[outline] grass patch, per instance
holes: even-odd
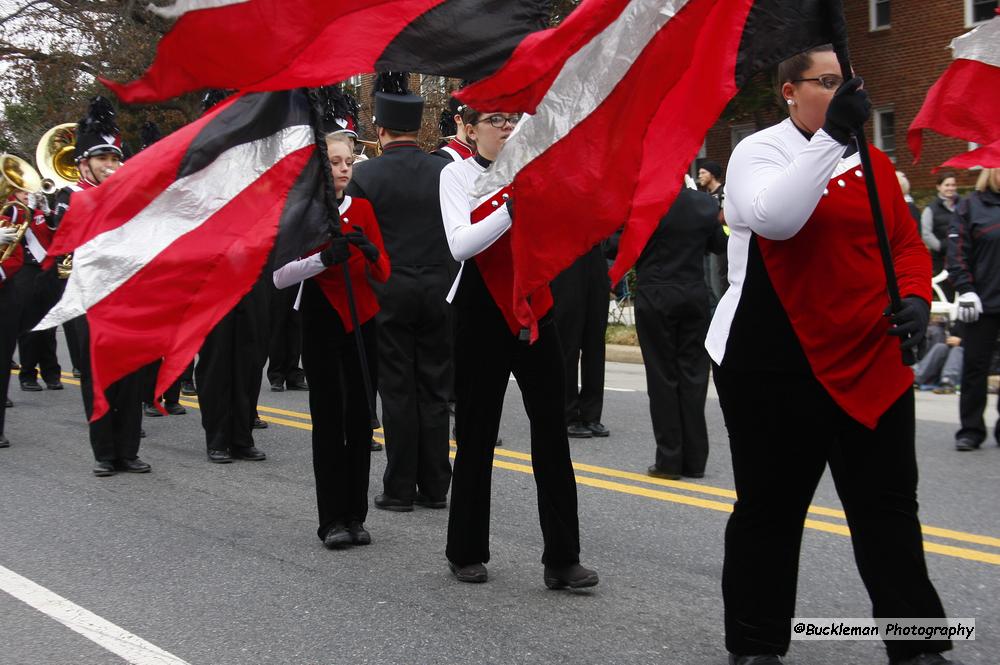
[[[607,328],[606,337],[606,344],[612,344],[634,346],[638,346],[638,340],[635,327],[621,324],[609,324]]]

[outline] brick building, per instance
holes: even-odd
[[[916,165],[906,143],[906,131],[919,110],[928,90],[952,61],[949,42],[980,22],[991,18],[998,4],[997,0],[845,0],[852,62],[856,71],[864,77],[874,108],[867,132],[870,141],[894,157],[901,170],[907,173],[914,190],[925,190],[934,187],[935,177],[930,170],[952,156],[968,149],[968,144],[931,133],[925,133],[925,145],[921,162]],[[719,122],[709,133],[702,156],[725,164],[734,145],[745,136],[778,119],[773,113],[766,113],[756,122],[749,117]],[[960,177],[960,185],[971,185],[975,179],[975,173],[962,173]]]

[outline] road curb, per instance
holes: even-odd
[[[612,344],[606,344],[606,361],[613,362],[619,362],[637,364],[643,364],[643,361],[640,348],[637,346]]]

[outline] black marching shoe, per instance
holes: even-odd
[[[733,654],[729,654],[729,665],[782,665],[781,657],[775,654],[761,655],[754,655],[740,656]]]
[[[647,475],[657,478],[671,480],[678,480],[681,478],[681,474],[668,472],[659,468],[655,464],[648,467],[647,471]]]
[[[181,381],[180,391],[181,395],[188,396],[197,396],[197,391],[194,382],[185,381]]]
[[[975,440],[967,437],[961,437],[956,439],[955,448],[958,451],[970,451],[979,449],[981,445],[981,442]]]
[[[434,509],[442,509],[447,508],[447,503],[446,499],[433,499],[418,492],[414,500],[414,504],[425,508]]]
[[[593,437],[608,437],[610,434],[610,430],[600,422],[589,422],[584,424],[584,425],[591,433]]]
[[[577,563],[566,566],[559,567],[545,566],[544,573],[544,583],[550,589],[581,589],[596,586],[599,582],[598,572],[586,568]]]
[[[371,544],[372,540],[370,532],[366,529],[362,523],[355,521],[349,524],[347,528],[350,538],[351,544],[363,546]]]
[[[10,447],[10,443],[9,439],[5,436],[4,435],[0,435],[0,448],[6,448]]]
[[[73,377],[78,379],[81,378],[81,371],[78,369],[74,367],[73,369],[72,367],[71,373]]]
[[[33,392],[39,392],[43,390],[43,389],[36,380],[25,380],[20,382],[22,391]]]
[[[413,512],[413,503],[392,497],[386,494],[380,494],[374,498],[374,505],[379,509],[395,512]]]
[[[170,415],[183,415],[187,414],[186,408],[179,403],[167,403],[164,405],[166,412]]]
[[[54,382],[46,382],[46,388],[49,390],[63,390],[64,388],[62,383],[58,379]]]
[[[116,469],[130,473],[147,473],[151,471],[151,466],[137,457],[130,460],[119,460],[116,465]]]
[[[252,429],[267,429],[269,426],[267,422],[263,420],[259,417],[255,417],[252,425]]]
[[[270,382],[270,390],[273,392],[283,392],[285,389],[283,381],[278,380]]]
[[[582,423],[575,422],[568,425],[567,430],[567,436],[570,438],[591,438],[593,435],[592,431]]]
[[[111,462],[96,461],[92,470],[93,474],[98,477],[107,477],[115,475],[116,471],[115,465]]]
[[[924,653],[911,658],[890,660],[890,665],[962,665],[961,661],[950,660],[946,658],[940,653]]]
[[[370,451],[374,452],[378,452],[383,450],[383,444],[380,443],[372,439],[370,443]]]
[[[327,549],[335,550],[349,548],[352,544],[352,536],[343,524],[338,523],[331,528],[326,535],[323,542]]]
[[[143,403],[142,409],[144,417],[162,417],[163,415],[156,407],[153,403]]]
[[[226,464],[231,463],[235,460],[228,450],[208,450],[207,453],[208,461],[217,464]]]
[[[142,439],[146,438],[148,436],[147,435],[144,429],[140,429],[139,438]]]
[[[466,583],[485,583],[488,579],[488,574],[485,565],[481,563],[476,563],[460,566],[450,561],[448,563],[450,571],[458,581]]]
[[[261,461],[266,460],[266,454],[261,450],[253,446],[245,447],[233,448],[230,453],[232,458],[252,461]]]
[[[5,401],[5,408],[14,408],[14,404],[8,397]]]
[[[305,380],[300,378],[300,379],[290,381],[286,381],[287,390],[292,391],[308,391],[309,388]]]

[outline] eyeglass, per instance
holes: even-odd
[[[796,83],[808,81],[819,83],[825,90],[832,91],[838,89],[843,84],[844,80],[841,76],[826,74],[818,77],[808,78],[803,78],[792,80],[792,83]]]
[[[520,115],[518,114],[507,116],[497,114],[479,120],[475,123],[489,122],[492,127],[500,129],[508,122],[514,128],[520,120]]]

